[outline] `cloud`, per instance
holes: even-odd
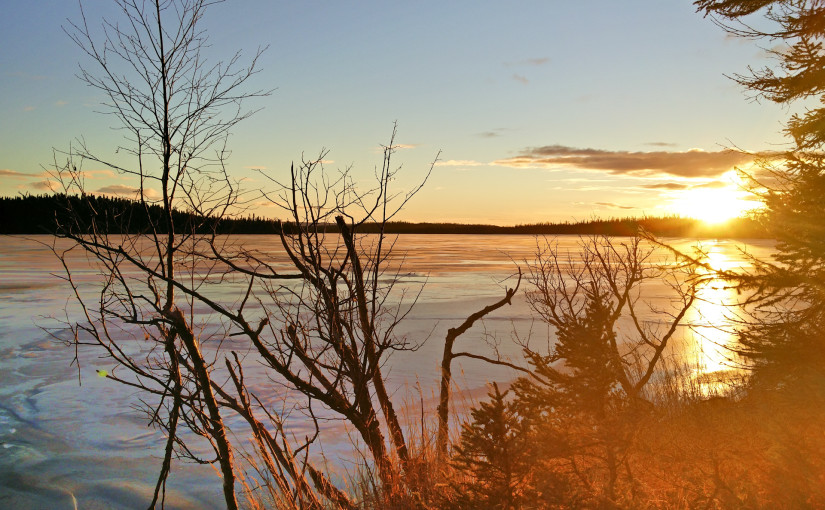
[[[117,184],[102,187],[95,191],[96,193],[125,196],[131,198],[135,198],[140,195],[140,190],[141,189],[126,185]],[[148,199],[155,199],[160,197],[160,194],[152,188],[143,188],[143,196]]]
[[[504,65],[509,67],[510,66],[523,66],[527,65],[532,66],[540,66],[546,64],[551,60],[547,57],[540,57],[538,58],[529,58],[511,62],[505,62]]]
[[[22,111],[29,112],[36,110],[36,107],[32,106],[28,105],[30,106],[25,106]]]
[[[642,152],[612,151],[588,148],[582,149],[557,145],[550,145],[542,147],[528,148],[517,156],[495,161],[495,165],[517,168],[550,168],[569,167],[586,170],[604,171],[616,175],[650,175],[661,174],[692,178],[718,176],[730,170],[734,167],[752,161],[755,156],[736,151],[726,150],[711,152],[695,149],[683,152],[665,151]]]
[[[697,189],[698,188],[708,188],[712,189],[725,188],[730,186],[730,184],[722,181],[714,180],[716,181],[711,181],[695,185],[691,188]]]
[[[622,210],[636,209],[636,207],[634,206],[627,206],[609,202],[595,202],[595,205],[598,205],[611,208],[624,209]]]
[[[722,181],[715,180],[697,184],[683,183],[672,182],[641,185],[642,188],[649,189],[671,191],[676,191],[692,189],[711,189],[724,188],[729,186],[729,184]]]
[[[46,180],[34,182],[29,184],[29,187],[36,189],[50,191],[56,191],[59,187],[57,183],[51,180]]]
[[[659,190],[674,191],[689,189],[691,187],[689,184],[670,182],[668,183],[660,183],[643,185],[640,187],[647,189]]]
[[[111,185],[100,188],[96,191],[99,193],[112,194],[135,194],[139,191],[137,188],[130,186],[117,184],[119,185]]]
[[[488,164],[472,160],[448,160],[444,161],[436,161],[435,166],[455,167],[478,166],[485,166]]]
[[[496,128],[492,130],[479,133],[475,135],[483,138],[491,138],[501,136],[505,132],[509,130],[508,128]]]
[[[37,174],[19,172],[14,170],[8,169],[0,169],[0,177],[24,178],[35,177]]]
[[[99,169],[97,170],[84,170],[78,173],[79,175],[86,179],[107,178],[111,178],[116,176],[116,174],[113,170],[109,169]]]
[[[116,176],[116,174],[112,169],[98,169],[96,170],[86,170],[78,171],[76,175],[81,178],[86,179],[112,178]],[[0,169],[0,177],[13,177],[17,178],[30,177],[48,177],[50,176],[49,172],[43,172],[35,174],[33,173],[24,173],[6,169]]]
[[[65,106],[69,103],[67,101],[63,100],[59,100],[54,103],[56,105],[54,106],[61,107]]]
[[[420,144],[395,144],[390,147],[394,150],[401,150],[412,149],[416,148],[420,146]],[[387,147],[383,145],[379,145],[374,149],[374,153],[381,154],[385,151]],[[328,161],[324,160],[323,163],[328,163]]]
[[[644,145],[659,147],[674,147],[678,145],[676,143],[666,142],[649,142]]]
[[[20,71],[14,71],[16,72],[7,73],[7,75],[12,76],[26,80],[35,81],[45,80],[48,77],[44,75],[32,75],[32,74]]]
[[[525,85],[529,83],[529,80],[525,77],[521,75],[513,73],[512,77],[513,79],[520,82]]]
[[[605,178],[597,178],[590,176],[584,177],[563,177],[565,178],[554,177],[553,181],[559,182],[582,183],[604,182],[607,183],[615,183],[615,180],[609,177]]]

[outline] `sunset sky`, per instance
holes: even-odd
[[[397,189],[406,190],[425,175],[430,162],[441,152],[428,184],[402,214],[405,220],[508,224],[678,213],[700,216],[732,214],[711,208],[735,200],[735,185],[731,168],[748,164],[744,156],[724,150],[731,145],[752,152],[782,148],[781,122],[789,113],[771,104],[755,103],[726,75],[769,64],[765,50],[750,41],[734,39],[695,12],[689,0],[590,0],[582,2],[480,2],[476,1],[346,2],[237,0],[209,9],[205,23],[212,45],[208,57],[221,60],[241,48],[248,57],[260,46],[267,46],[251,88],[274,89],[271,95],[248,104],[263,110],[234,130],[230,141],[232,174],[252,191],[265,185],[256,168],[283,178],[291,161],[315,157],[326,147],[328,170],[352,166],[356,178],[367,180],[381,163],[380,144],[387,143],[395,121],[398,125],[396,162],[404,164]],[[78,136],[103,155],[110,154],[121,141],[115,118],[94,113],[102,97],[75,78],[79,63],[90,64],[61,28],[80,15],[78,4],[70,0],[4,1],[0,34],[0,196],[42,192],[53,148],[64,149]],[[87,188],[100,193],[124,192],[136,184],[102,167],[87,166]],[[111,0],[83,1],[89,23],[97,24],[102,14],[111,15]],[[275,216],[276,209],[260,206],[255,213]]]

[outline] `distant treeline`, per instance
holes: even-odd
[[[12,197],[0,197],[0,234],[53,234],[59,230],[85,234],[95,227],[98,232],[110,234],[143,233],[152,231],[153,227],[160,233],[166,232],[163,207],[156,204],[143,204],[138,201],[121,198],[91,195],[44,194]],[[220,233],[271,234],[277,232],[276,222],[254,215],[242,218],[222,219],[202,216],[173,209],[172,218],[176,232]]]
[[[44,234],[55,233],[59,227],[78,233],[88,232],[94,225],[99,232],[113,234],[149,232],[154,224],[160,233],[164,232],[163,209],[158,205],[144,205],[134,200],[91,195],[81,196],[60,194],[0,197],[0,234]],[[752,219],[739,219],[717,225],[710,225],[695,219],[670,216],[668,217],[622,218],[559,223],[543,223],[503,226],[476,224],[390,222],[385,227],[385,232],[393,234],[516,234],[539,235],[584,235],[599,234],[617,236],[631,236],[641,228],[658,236],[673,237],[708,237],[753,238],[765,237],[764,230]],[[176,210],[171,214],[176,231],[227,234],[277,234],[279,230],[278,222],[255,215],[220,219],[205,217]],[[379,225],[366,223],[359,228],[360,233],[373,233],[378,231]],[[327,226],[327,231],[334,231],[338,228],[333,224]],[[285,222],[283,228],[288,229],[290,225]]]
[[[632,236],[641,228],[657,236],[670,237],[762,238],[766,237],[764,231],[756,221],[746,218],[732,220],[723,224],[711,225],[699,220],[674,216],[666,217],[620,218],[601,219],[577,222],[524,224],[513,226],[502,226],[478,224],[393,222],[387,225],[385,232],[400,234],[519,234],[528,235],[593,235]],[[377,225],[366,225],[360,228],[361,232],[377,231]]]

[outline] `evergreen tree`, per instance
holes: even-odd
[[[554,325],[557,329],[556,344],[549,356],[529,351],[527,355],[535,377],[521,378],[514,384],[516,399],[514,404],[533,426],[531,430],[533,441],[545,465],[549,464],[556,477],[573,467],[579,478],[586,481],[590,498],[567,496],[569,503],[572,498],[592,507],[610,507],[615,503],[620,461],[626,446],[626,412],[630,402],[621,389],[619,370],[611,342],[615,336],[612,305],[608,294],[595,282],[590,282],[584,294],[585,303],[579,315],[566,315]]]
[[[471,477],[471,481],[457,495],[455,503],[460,508],[484,508],[500,510],[520,509],[527,502],[535,502],[537,496],[530,478],[535,459],[533,454],[535,445],[530,443],[527,431],[527,422],[520,417],[511,403],[506,400],[509,390],[502,393],[495,382],[488,394],[489,400],[471,410],[472,419],[462,426],[460,444],[456,446],[453,461],[455,467]]]
[[[755,306],[755,321],[741,333],[742,354],[751,361],[756,372],[755,381],[777,387],[796,382],[825,381],[825,338],[822,334],[825,323],[825,169],[823,158],[825,145],[825,4],[820,0],[698,0],[694,4],[733,35],[781,42],[771,52],[777,64],[742,75],[734,75],[734,79],[757,97],[791,107],[802,103],[802,110],[791,114],[784,131],[793,142],[792,147],[782,155],[768,155],[763,161],[763,171],[751,176],[755,189],[763,196],[765,207],[759,215],[767,230],[777,241],[776,263],[756,260],[757,272],[751,276],[729,275],[739,280],[742,289],[752,291],[748,301]]]
[[[642,491],[634,473],[641,467],[630,464],[635,438],[651,406],[649,384],[654,374],[661,371],[660,363],[669,343],[696,298],[696,290],[691,273],[684,274],[674,265],[652,263],[653,248],[637,237],[622,241],[596,237],[582,240],[575,256],[560,254],[558,247],[548,240],[538,246],[535,262],[528,264],[528,280],[535,289],[526,295],[531,309],[555,331],[552,348],[546,353],[525,346],[525,353],[531,366],[529,377],[521,377],[512,387],[515,397],[513,403],[534,445],[537,461],[533,467],[536,484],[544,495],[553,491],[566,508],[610,508],[638,505]],[[659,285],[664,281],[672,283],[673,299],[670,310],[655,309],[659,314],[669,316],[668,322],[652,325],[640,318],[640,312],[654,305],[643,288],[650,282]]]

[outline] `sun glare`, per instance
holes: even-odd
[[[748,199],[750,195],[738,189],[725,187],[726,188],[712,188],[692,189],[684,191],[674,198],[671,207],[674,212],[682,216],[692,217],[710,223],[720,223],[741,216],[748,211],[758,207],[758,203]]]

